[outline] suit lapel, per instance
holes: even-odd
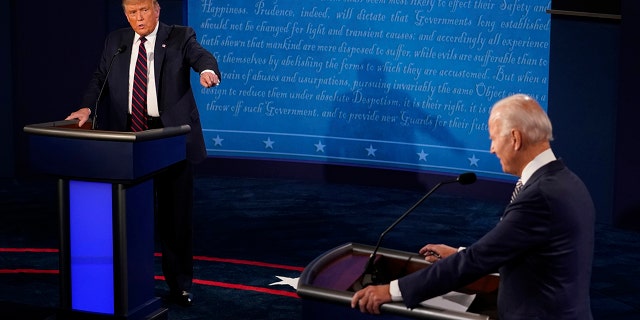
[[[134,33],[132,29],[130,32],[126,32],[118,42],[121,45],[126,45],[127,48],[115,59],[110,76],[111,79],[110,86],[117,86],[109,90],[112,92],[111,97],[114,100],[113,105],[118,106],[118,114],[122,115],[124,123],[126,123],[126,114],[128,113],[129,83],[129,73],[132,50],[131,46],[133,45]],[[126,79],[126,82],[121,80]]]
[[[159,25],[154,51],[154,62],[156,90],[158,98],[158,108],[162,111],[161,95],[162,89],[162,84],[160,80],[161,79],[163,63],[166,55],[167,45],[167,40],[171,31],[172,27],[162,23],[159,23]]]

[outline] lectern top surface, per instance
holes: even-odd
[[[64,120],[60,121],[28,125],[24,127],[24,132],[31,134],[60,137],[83,139],[119,141],[126,141],[130,142],[151,140],[179,135],[188,133],[191,129],[189,125],[185,125],[173,127],[169,127],[158,129],[154,129],[138,132],[126,132],[95,130],[89,130],[90,126],[77,127],[77,120]]]

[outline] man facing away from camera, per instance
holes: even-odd
[[[440,244],[428,244],[419,250],[432,265],[387,284],[367,287],[355,293],[351,302],[352,308],[359,308],[362,312],[378,314],[383,303],[402,300],[409,308],[419,307],[420,302],[460,288],[488,274],[499,271],[498,311],[500,320],[519,319],[592,319],[589,294],[593,255],[595,209],[590,195],[583,182],[556,157],[551,149],[552,126],[547,115],[535,100],[525,94],[517,94],[498,101],[491,110],[488,122],[491,144],[490,151],[498,157],[504,172],[519,177],[514,194],[501,219],[493,229],[469,247],[459,249]]]

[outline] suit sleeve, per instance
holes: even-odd
[[[187,40],[185,47],[186,52],[185,55],[189,63],[196,72],[200,73],[205,70],[213,70],[217,74],[220,79],[222,78],[218,65],[216,58],[197,41],[195,31],[191,27],[187,27],[185,31]]]
[[[411,308],[417,307],[424,300],[445,294],[451,291],[461,288],[486,275],[497,271],[499,267],[525,254],[529,250],[544,242],[549,233],[549,209],[540,193],[529,191],[529,197],[523,197],[507,207],[505,218],[483,237],[465,250],[461,251],[426,268],[399,279],[399,285],[405,304]]]
[[[81,102],[81,107],[88,107],[93,108],[97,100],[100,89],[106,78],[106,74],[109,62],[108,51],[110,47],[109,44],[109,39],[107,38],[100,58],[98,66],[93,73],[88,85],[87,89],[86,89]]]

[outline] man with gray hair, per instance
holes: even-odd
[[[351,306],[367,313],[380,313],[380,304],[392,301],[403,301],[410,308],[418,307],[421,301],[458,289],[488,274],[499,271],[498,311],[500,319],[592,319],[589,292],[593,255],[595,208],[585,184],[556,157],[551,149],[552,125],[545,112],[535,100],[525,94],[517,94],[498,101],[492,108],[488,122],[491,144],[490,151],[499,158],[503,171],[518,177],[518,186],[499,223],[483,237],[464,250],[440,244],[427,244],[420,251],[433,265],[387,284],[367,287],[353,294]]]

